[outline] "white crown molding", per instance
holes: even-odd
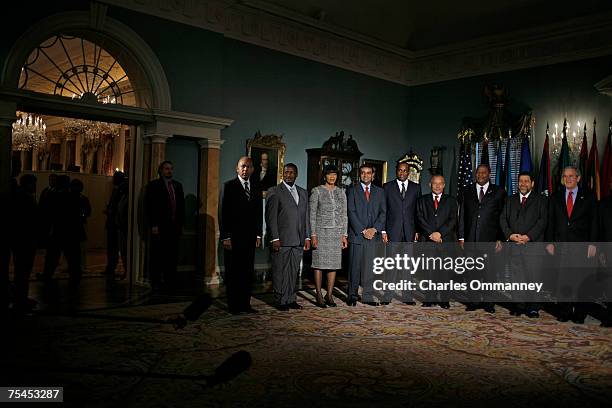
[[[598,82],[594,85],[598,92],[605,94],[612,97],[612,75],[611,75],[607,77]]]
[[[612,13],[603,13],[597,16],[583,17],[552,24],[546,23],[537,27],[416,52],[405,50],[288,10],[257,0],[228,1],[214,0],[101,0],[101,2],[220,33],[230,38],[389,81],[410,86],[584,59],[612,54]]]

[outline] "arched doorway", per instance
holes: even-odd
[[[153,51],[128,27],[116,21],[106,18],[104,6],[94,4],[89,12],[72,12],[59,14],[45,19],[26,31],[13,46],[5,63],[0,80],[3,90],[0,96],[0,133],[2,161],[1,190],[6,193],[11,172],[11,157],[18,153],[28,171],[37,173],[40,184],[46,184],[47,173],[54,171],[82,181],[95,200],[88,228],[93,245],[104,246],[105,207],[112,188],[111,178],[116,169],[129,171],[129,257],[130,282],[142,281],[143,260],[142,239],[138,229],[138,200],[143,184],[149,180],[151,164],[145,160],[155,156],[164,157],[160,144],[145,142],[146,129],[155,128],[155,122],[150,113],[152,109],[171,110],[170,94],[165,75]],[[35,140],[31,138],[32,123],[44,128],[43,137]]]

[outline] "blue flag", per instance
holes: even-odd
[[[530,148],[529,143],[530,145],[530,140],[528,136],[527,136],[522,139],[521,153],[520,170],[521,172],[525,171],[533,173],[533,165],[531,157]]]
[[[511,147],[512,139],[508,138],[506,146],[506,153],[505,157],[506,157],[504,169],[504,179],[505,177],[504,185],[507,191],[507,196],[512,196],[514,192],[513,188],[513,184],[511,158]]]

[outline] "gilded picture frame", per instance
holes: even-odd
[[[257,131],[253,138],[246,141],[246,154],[253,159],[254,171],[253,175],[260,183],[261,189],[265,192],[267,189],[276,185],[282,181],[282,175],[286,150],[286,146],[282,139],[282,135],[276,135],[272,134],[262,135],[260,131]]]

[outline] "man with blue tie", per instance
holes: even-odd
[[[386,217],[385,195],[383,189],[372,184],[373,168],[364,164],[359,167],[360,183],[347,188],[347,209],[349,225],[348,231],[349,251],[348,306],[355,306],[358,298],[358,292],[362,271],[362,262],[364,258],[366,247],[371,243],[381,241]],[[373,305],[379,305],[374,302],[366,302]]]

